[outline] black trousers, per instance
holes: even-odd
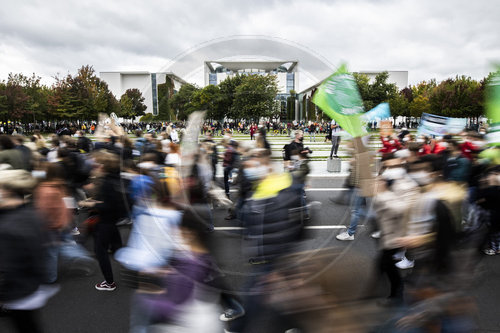
[[[398,260],[393,259],[393,255],[397,253],[401,249],[397,249],[383,250],[382,251],[379,261],[379,269],[382,274],[386,273],[390,282],[390,298],[403,298],[403,281],[398,268],[394,265]]]
[[[97,260],[98,260],[100,268],[104,276],[105,280],[109,283],[113,283],[114,281],[112,269],[108,253],[110,246],[113,252],[122,246],[122,242],[120,234],[118,229],[114,223],[107,224],[105,223],[97,223],[94,231],[95,241],[94,247]]]
[[[224,167],[224,186],[226,195],[229,196],[230,192],[229,181],[229,176],[233,168],[232,166],[228,166]]]

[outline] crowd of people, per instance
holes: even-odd
[[[287,311],[299,293],[303,299],[315,298],[315,306],[323,309],[336,304],[324,287],[301,278],[281,267],[293,260],[304,236],[304,224],[312,218],[305,191],[311,151],[303,143],[305,134],[324,132],[332,141],[331,156],[337,156],[340,143],[339,126],[335,123],[263,123],[221,123],[204,122],[195,131],[204,137],[197,142],[185,143],[190,137],[188,125],[170,123],[122,125],[120,131],[110,129],[93,141],[85,135],[98,131],[97,124],[50,124],[43,128],[33,128],[29,137],[22,136],[22,131],[0,135],[0,304],[19,332],[42,332],[38,311],[57,290],[58,269],[76,269],[87,275],[97,263],[104,280],[94,285],[97,291],[111,292],[121,287],[110,261],[111,254],[129,274],[121,284],[138,289],[131,303],[130,332],[149,332],[153,327],[163,331],[222,332],[224,322],[229,332],[265,331],[265,323],[255,320],[268,310],[273,314],[273,330],[306,329],[311,323],[291,314],[310,311],[295,304],[294,311]],[[487,147],[483,135],[469,131],[461,142],[449,135],[438,138],[418,136],[403,128],[398,134],[382,137],[382,161],[375,178],[364,179],[366,151],[355,145],[345,196],[334,201],[352,204],[348,230],[337,235],[338,241],[354,241],[359,222],[363,216],[372,222],[380,250],[377,266],[390,282],[388,297],[379,301],[381,306],[401,309],[393,319],[377,325],[385,332],[399,332],[411,328],[428,332],[473,332],[473,301],[466,292],[480,252],[489,255],[500,254],[500,156],[498,147]],[[213,211],[217,206],[228,210],[227,220],[239,220],[244,229],[243,235],[252,269],[245,281],[242,296],[228,293],[227,282],[208,246],[216,224]],[[266,136],[275,131],[293,133],[293,139],[284,151],[284,172],[277,172],[271,161],[271,147]],[[255,141],[244,145],[233,138],[233,133],[247,131]],[[291,297],[270,296],[285,285]],[[123,226],[130,229],[130,236],[124,240],[119,230]],[[223,170],[222,186],[218,186],[217,169],[221,165]],[[93,254],[87,249],[90,235],[93,239]],[[412,268],[412,272],[404,277],[400,269]],[[56,133],[47,137],[41,134],[48,129]],[[326,317],[319,316],[326,328],[329,324]],[[133,131],[136,137],[133,141],[128,134]]]

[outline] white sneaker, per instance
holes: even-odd
[[[349,235],[347,231],[346,231],[337,235],[336,238],[338,240],[344,241],[347,240],[354,240],[354,235]]]
[[[413,260],[409,260],[405,257],[403,257],[403,259],[395,264],[396,267],[400,269],[406,269],[413,268],[414,266],[414,262]]]
[[[380,231],[376,231],[371,234],[371,237],[375,239],[379,239],[381,236],[381,231],[379,230]]]

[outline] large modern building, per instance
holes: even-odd
[[[300,85],[298,71],[300,62],[296,60],[237,60],[223,61],[204,61],[204,85],[217,85],[228,77],[236,75],[276,75],[278,86],[278,94],[276,99],[280,101],[282,111],[286,110],[286,104],[292,90],[296,91]],[[128,89],[133,88],[139,89],[145,98],[146,112],[158,115],[158,85],[166,82],[168,77],[173,83],[174,93],[178,91],[182,85],[187,83],[184,79],[171,72],[163,72],[153,73],[136,71],[138,72],[101,72],[100,76],[108,85],[113,94],[118,98]],[[323,82],[321,81],[296,94],[295,109],[295,120],[313,120],[318,111],[316,106],[310,101],[317,87]],[[400,90],[408,86],[408,71],[388,71],[389,77],[387,82],[394,83]],[[357,73],[366,75],[372,80],[383,71],[361,71]]]
[[[178,91],[182,85],[186,83],[183,79],[170,72],[165,72],[155,73],[136,71],[132,71],[130,72],[100,72],[100,78],[106,82],[111,92],[119,99],[125,92],[128,89],[136,88],[140,90],[145,100],[145,105],[147,106],[146,113],[158,114],[158,85],[166,82],[168,77],[173,83],[174,92]]]
[[[291,90],[297,90],[297,77],[298,61],[260,61],[242,60],[240,61],[205,61],[204,65],[205,81],[205,85],[211,84],[216,86],[227,78],[237,75],[255,74],[260,75],[274,75],[277,79],[279,94],[289,94]]]

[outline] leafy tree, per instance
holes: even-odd
[[[233,107],[234,98],[236,93],[236,89],[242,82],[244,76],[236,75],[232,77],[228,77],[218,85],[220,93],[220,103],[219,103],[222,113],[222,117],[217,120],[221,120],[225,117],[235,119],[239,116],[236,111]]]
[[[221,94],[219,87],[214,85],[208,85],[202,89],[195,92],[193,95],[192,103],[194,108],[200,110],[207,110],[207,119],[220,120],[224,119],[225,113],[225,102]]]
[[[458,76],[454,79],[448,79],[442,82],[432,90],[429,96],[430,108],[432,113],[435,114],[451,117],[479,117],[483,112],[482,101],[483,103],[483,89],[481,84],[469,77],[462,76]]]
[[[29,96],[25,92],[22,85],[19,75],[15,75],[10,72],[7,82],[5,86],[4,94],[7,107],[8,118],[18,120],[26,120],[29,114],[28,107]]]
[[[286,120],[289,121],[293,121],[295,118],[295,108],[296,94],[295,90],[290,90],[290,95],[291,96],[287,97],[287,107]]]
[[[192,99],[195,92],[200,89],[191,84],[184,84],[179,90],[179,92],[172,97],[169,102],[171,107],[176,113],[176,118],[180,120],[186,120],[190,114],[196,110],[196,107],[192,103]]]
[[[408,108],[409,110],[410,116],[418,118],[419,117],[421,117],[422,113],[429,113],[430,111],[430,106],[429,99],[427,96],[423,95],[418,95],[418,96],[414,98],[412,102],[410,103]]]
[[[353,73],[353,76],[357,84],[360,95],[363,101],[364,107],[366,111],[370,110],[374,106],[371,100],[370,99],[370,85],[369,78],[367,75],[358,73]]]
[[[377,74],[373,82],[371,84],[368,76],[364,74],[354,73],[353,75],[356,81],[364,106],[365,110],[368,111],[379,104],[384,102],[388,102],[392,99],[396,98],[398,93],[396,85],[392,83],[388,83],[387,81],[389,77],[388,72],[384,72]]]
[[[402,116],[410,116],[409,106],[410,102],[408,100],[405,96],[404,93],[400,92],[390,99],[389,100],[388,102],[390,106],[391,114],[393,117]]]
[[[120,101],[120,110],[119,115],[126,119],[132,119],[136,117],[143,116],[147,107],[144,103],[145,99],[139,89],[134,88],[132,89],[127,89],[125,93],[121,96]]]
[[[6,85],[4,82],[0,82],[0,119],[4,121],[8,119],[8,106],[6,92]]]
[[[170,106],[169,100],[173,97],[174,93],[174,83],[172,79],[167,76],[166,79],[166,83],[158,84],[157,88],[158,94],[158,114],[155,119],[163,121],[167,120],[170,121],[175,119],[175,115],[173,111]]]
[[[272,117],[275,110],[275,100],[278,90],[275,76],[250,75],[242,76],[242,82],[236,89],[233,104],[233,111],[235,115],[234,119],[243,119],[252,120],[256,122],[262,117]]]
[[[125,118],[125,119],[134,118],[133,113],[133,103],[129,96],[127,94],[123,94],[120,99],[120,111],[119,116]]]
[[[120,113],[120,105],[109,89],[107,83],[97,77],[92,66],[87,65],[80,68],[75,76],[69,74],[63,78],[56,77],[56,82],[53,87],[54,95],[49,100],[49,114],[55,118],[64,119],[97,119],[98,113],[102,112],[109,114],[113,112]]]
[[[151,122],[153,119],[153,115],[150,113],[148,113],[146,114],[139,119],[140,122]]]

